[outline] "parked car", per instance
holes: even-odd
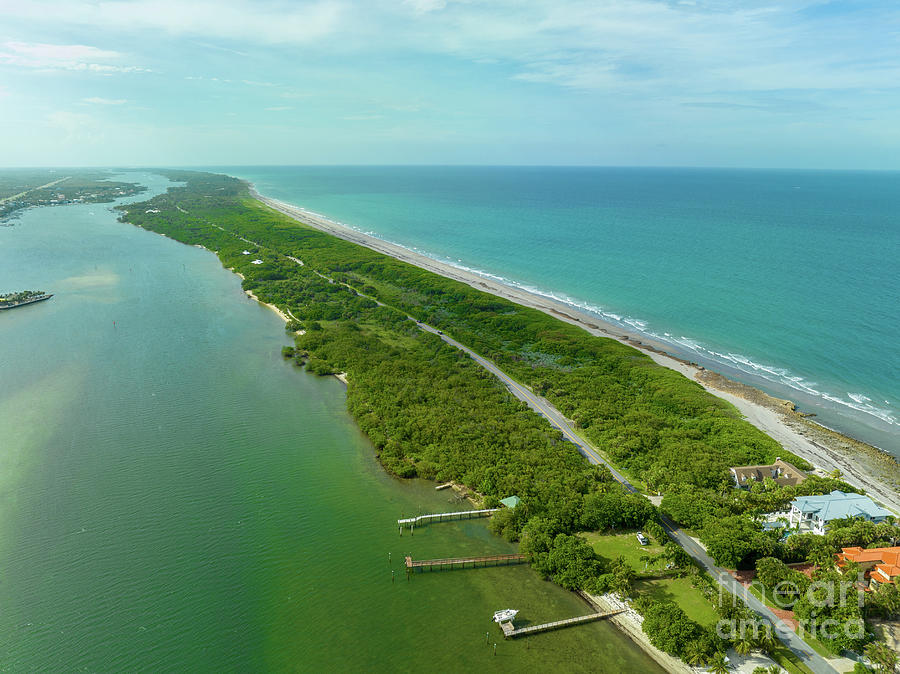
[[[636,536],[639,542],[642,546],[646,546],[651,542],[641,533],[643,532],[637,532]]]

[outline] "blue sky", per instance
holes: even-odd
[[[900,2],[794,0],[732,2],[728,0],[533,0],[281,1],[265,0],[34,0],[0,3],[0,165],[461,164],[664,165],[900,169]]]

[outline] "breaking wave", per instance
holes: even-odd
[[[547,290],[478,268],[465,265],[460,259],[436,254],[416,246],[391,240],[376,232],[345,223],[302,207],[296,207],[305,213],[414,252],[439,262],[502,284],[562,303],[596,316],[610,323],[696,354],[699,357],[763,379],[779,386],[786,387],[837,405],[874,417],[891,426],[900,426],[900,421],[891,409],[889,401],[884,401],[888,407],[881,407],[863,393],[847,392],[845,396],[820,389],[817,384],[784,368],[757,362],[743,354],[716,350],[691,337],[674,335],[668,332],[656,332],[651,329],[648,321],[611,311],[599,305],[571,297],[567,294]]]

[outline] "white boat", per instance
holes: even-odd
[[[495,612],[493,616],[493,620],[498,623],[510,621],[514,619],[519,610],[509,609],[499,611]]]

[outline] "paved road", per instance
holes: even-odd
[[[0,199],[0,205],[10,201],[15,200],[37,190],[44,189],[55,185],[69,179],[70,175],[48,183],[44,185],[38,186],[8,197]]]
[[[752,594],[722,567],[718,567],[712,559],[698,543],[675,525],[666,517],[662,516],[662,524],[667,533],[702,567],[725,589],[732,594],[742,598],[750,609],[773,624],[777,635],[794,653],[800,660],[816,674],[832,674],[837,671],[821,656],[817,653],[799,636],[782,621],[764,604]]]
[[[759,600],[742,586],[726,569],[717,566],[701,546],[663,515],[662,523],[669,536],[676,542],[727,591],[742,598],[750,609],[774,625],[778,636],[810,670],[817,674],[833,674],[837,671]],[[638,491],[625,477],[599,455],[596,450],[574,432],[568,420],[547,400],[535,394],[514,380],[493,363],[435,328],[417,321],[418,328],[437,335],[447,343],[465,352],[475,361],[502,381],[514,396],[529,405],[532,409],[546,418],[564,434],[591,463],[605,465],[619,482],[632,494]]]
[[[568,420],[551,404],[544,398],[535,394],[514,380],[493,363],[440,331],[423,323],[418,323],[418,327],[422,330],[436,334],[449,344],[465,352],[480,365],[496,376],[510,391],[514,396],[527,404],[535,411],[546,418],[557,428],[561,431],[566,439],[574,444],[577,448],[591,463],[605,465],[619,482],[631,493],[637,493],[637,489],[620,473],[573,431]]]
[[[740,584],[726,569],[717,566],[701,546],[666,517],[662,516],[662,524],[668,535],[677,543],[728,592],[742,598],[751,610],[774,625],[777,635],[814,674],[835,674],[836,670],[783,622],[766,606]],[[408,316],[409,320],[414,321],[421,330],[437,335],[445,342],[465,352],[476,362],[497,377],[515,397],[523,401],[532,409],[549,420],[591,463],[606,466],[615,478],[631,493],[638,493],[637,489],[619,472],[599,455],[597,451],[575,433],[569,422],[549,401],[535,394],[514,380],[493,363],[437,329]],[[381,306],[386,306],[376,299],[365,295],[348,285],[356,294],[371,299]],[[334,284],[334,280],[316,271],[319,276]],[[304,264],[299,260],[290,258],[299,264]]]

